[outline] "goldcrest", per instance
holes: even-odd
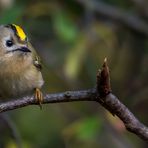
[[[33,94],[31,93],[35,92],[35,97],[40,104],[41,104],[43,97],[42,99],[42,94],[40,90],[44,82],[42,77],[41,70],[42,66],[41,65],[40,59],[35,50],[31,44],[28,40],[27,37],[22,28],[14,24],[11,24],[7,25],[0,25],[0,102],[4,101],[6,99],[14,98],[18,98],[23,96]]]

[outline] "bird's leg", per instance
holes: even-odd
[[[39,88],[35,88],[35,98],[38,103],[39,103],[40,109],[42,109],[43,95],[40,89]]]

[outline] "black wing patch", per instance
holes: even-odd
[[[40,63],[40,59],[37,55],[34,61],[34,65],[38,68],[36,69],[41,70],[42,68],[41,61]]]

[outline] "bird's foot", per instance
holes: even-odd
[[[35,91],[35,98],[38,103],[39,103],[40,109],[42,109],[43,95],[40,89],[38,88],[36,88]]]

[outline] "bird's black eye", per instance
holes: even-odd
[[[12,47],[14,43],[13,42],[12,40],[7,40],[6,43],[7,48],[8,47]]]

